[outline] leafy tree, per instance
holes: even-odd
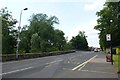
[[[69,50],[73,49],[73,47],[71,43],[72,42],[66,42],[66,44],[64,46],[64,50]]]
[[[64,35],[64,32],[60,30],[57,29],[53,32],[55,32],[54,37],[54,44],[56,48],[57,46],[58,50],[63,50],[64,46],[65,46],[66,42]]]
[[[13,26],[17,23],[16,19],[13,19],[11,13],[6,9],[8,8],[2,8],[0,11],[2,19],[2,53],[6,54],[4,53],[9,54],[14,52],[14,47],[16,46],[16,42],[17,30],[14,29],[15,26]]]
[[[59,24],[59,19],[58,21],[57,17],[53,16],[49,17],[45,14],[37,14],[35,15],[33,14],[30,20],[28,21],[30,21],[30,25],[28,29],[28,30],[31,34],[31,36],[36,33],[38,34],[39,37],[40,35],[40,44],[38,43],[40,46],[40,50],[43,51],[50,51],[49,47],[50,49],[52,47],[54,42],[53,43],[54,39],[54,32],[55,34],[53,25],[55,24]]]
[[[97,21],[98,23],[95,27],[95,29],[100,31],[99,35],[100,41],[99,40],[101,48],[105,48],[110,46],[110,42],[107,42],[106,39],[106,34],[111,34],[112,36],[112,46],[116,46],[120,45],[120,35],[119,37],[120,33],[120,30],[119,32],[120,26],[120,22],[119,24],[120,18],[119,19],[120,7],[120,2],[107,2],[103,5],[105,6],[103,9],[96,13],[98,17],[99,17]]]
[[[81,32],[81,30],[78,35],[74,37],[72,37],[72,39],[70,41],[74,49],[83,50],[87,50],[88,49],[88,45],[87,40],[85,34],[85,32]]]
[[[31,47],[31,43],[30,39],[31,41],[31,36],[28,30],[25,29],[25,27],[23,27],[20,35],[20,41],[21,39],[19,46],[20,51],[22,51],[26,53],[28,53],[30,51]],[[24,28],[24,29],[23,30],[23,28]]]
[[[31,49],[33,49],[37,51],[41,50],[40,49],[40,38],[37,33],[36,33],[32,35],[31,42]]]

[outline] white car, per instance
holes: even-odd
[[[94,52],[98,52],[98,48],[96,48],[95,47]]]

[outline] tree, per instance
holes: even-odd
[[[16,42],[17,30],[14,29],[15,26],[13,26],[17,23],[16,19],[13,19],[11,13],[6,9],[8,8],[2,8],[0,11],[2,19],[2,52],[3,54],[7,54],[14,53],[14,47],[16,46]]]
[[[85,32],[81,32],[81,30],[78,35],[74,37],[72,37],[72,39],[70,41],[74,49],[83,50],[87,50],[88,49],[88,45],[87,40],[85,34]]]
[[[103,5],[105,6],[103,9],[96,13],[99,18],[98,18],[97,22],[98,24],[94,27],[95,29],[100,31],[99,35],[100,41],[99,40],[101,48],[105,48],[110,46],[109,42],[107,42],[105,36],[106,38],[106,34],[108,34],[108,33],[112,35],[112,46],[114,47],[120,45],[120,35],[119,37],[120,33],[120,30],[119,32],[120,26],[120,22],[119,24],[120,18],[119,19],[120,7],[120,2],[107,2]]]
[[[53,16],[48,17],[46,14],[39,13],[41,14],[33,14],[29,20],[30,21],[30,25],[28,26],[24,26],[22,29],[20,36],[21,36],[20,39],[21,39],[20,46],[20,50],[27,52],[41,52],[39,51],[46,52],[61,50],[64,50],[70,48],[71,48],[71,44],[69,42],[67,45],[67,42],[64,36],[64,32],[58,29],[54,29],[54,24],[59,24],[59,21],[57,17]]]
[[[34,50],[36,52],[40,50],[40,38],[37,33],[36,33],[32,35],[31,42],[31,50]]]
[[[59,24],[59,21],[57,17],[53,16],[49,17],[45,14],[38,14],[34,15],[34,13],[29,21],[30,21],[30,26],[28,28],[28,32],[29,30],[31,37],[32,35],[37,33],[40,38],[40,44],[38,41],[39,47],[40,45],[40,50],[44,52],[45,50],[45,52],[48,51],[52,51],[49,49],[53,46],[54,40],[54,35],[55,33],[53,25],[55,24]]]
[[[19,50],[20,52],[25,52],[25,53],[28,53],[30,50],[31,49],[31,41],[30,40],[31,40],[31,35],[29,31],[25,29],[25,27],[23,27],[20,34],[20,39],[21,41],[20,41],[19,48],[20,50]],[[27,27],[27,26],[26,26]]]
[[[63,50],[64,46],[65,46],[66,42],[64,35],[64,32],[60,30],[56,29],[54,35],[54,44],[56,48],[57,46],[58,50]]]

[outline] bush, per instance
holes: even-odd
[[[54,47],[50,47],[52,48],[48,48],[47,51],[48,52],[58,51],[58,48]]]
[[[23,50],[19,50],[19,54],[25,54],[25,51]]]
[[[39,49],[33,48],[29,51],[32,53],[36,53],[39,52]]]

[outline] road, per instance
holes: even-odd
[[[90,61],[94,60],[97,56],[98,58],[102,56],[102,57],[104,56],[102,52],[98,52],[82,51],[76,51],[75,53],[63,54],[65,55],[52,56],[39,58],[29,59],[17,61],[8,62],[2,63],[2,74],[0,74],[4,78],[87,78],[116,78],[118,77],[117,74],[113,73],[113,71],[111,70],[109,70],[110,66],[106,67],[106,69],[108,68],[108,72],[105,72],[104,69],[101,69],[102,66],[105,69],[104,64],[99,65],[101,64],[99,63],[94,65],[93,63],[90,63]],[[103,60],[98,60],[98,62],[102,61]],[[91,73],[93,74],[95,75],[91,75]],[[96,59],[95,61],[97,61]],[[99,67],[100,65],[101,67]],[[91,71],[88,71],[89,70]],[[98,70],[100,71],[97,71]]]

